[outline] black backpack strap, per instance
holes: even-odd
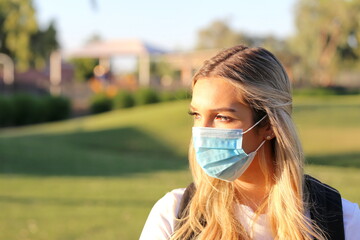
[[[177,215],[177,218],[180,219],[181,219],[187,216],[187,207],[189,204],[194,194],[195,194],[196,188],[194,183],[191,183],[185,190],[185,191],[182,197]]]
[[[345,240],[343,217],[342,202],[340,193],[335,189],[306,174],[305,176],[305,185],[306,189],[305,192],[309,199],[309,203],[310,213],[311,217],[322,230],[326,233],[329,240]]]
[[[307,194],[310,202],[310,213],[311,217],[322,230],[327,234],[328,240],[345,240],[343,218],[342,203],[340,194],[337,190],[331,187],[308,175],[305,175],[305,194]],[[181,200],[177,216],[180,220],[184,218],[188,215],[187,208],[196,190],[194,183],[191,183],[186,189]],[[181,220],[175,224],[175,230],[179,229],[181,225]]]
[[[174,227],[174,231],[178,230],[182,225],[184,223],[181,220],[187,217],[189,213],[188,212],[188,205],[189,205],[191,200],[195,193],[196,189],[195,185],[196,184],[192,183],[186,188],[181,200],[178,211],[177,216],[178,222],[177,220]],[[186,240],[190,240],[194,238],[196,234],[192,233],[190,237],[188,239],[182,238],[180,239]]]

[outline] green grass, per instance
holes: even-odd
[[[109,239],[138,239],[141,229],[154,202],[171,189],[186,186],[191,180],[187,164],[187,152],[191,131],[191,118],[186,115],[189,101],[180,101],[146,106],[60,122],[10,129],[0,130],[0,240],[17,239],[52,239],[56,240]],[[354,202],[360,203],[360,192],[357,184],[360,180],[360,145],[358,139],[360,135],[360,96],[327,97],[309,98],[299,97],[295,99],[294,118],[298,128],[309,164],[306,171],[340,190],[344,197]]]

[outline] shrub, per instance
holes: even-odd
[[[117,93],[118,94],[114,97],[113,102],[113,109],[117,109],[133,107],[135,105],[135,101],[133,96],[130,92],[123,90],[122,90]]]
[[[329,87],[321,87],[305,88],[295,89],[293,90],[293,94],[299,96],[322,96],[341,95],[352,95],[359,94],[359,90],[358,89],[342,87],[343,86],[331,86]]]
[[[148,88],[142,88],[136,91],[134,96],[136,105],[142,105],[154,103],[159,102],[159,97],[156,91],[152,89]]]
[[[100,113],[104,112],[109,111],[112,109],[112,101],[106,94],[102,93],[92,96],[94,97],[91,100],[91,104],[90,109],[91,107],[91,112],[97,114],[95,113]]]
[[[12,124],[13,123],[14,115],[14,107],[13,103],[9,97],[1,97],[0,95],[0,127],[4,126],[8,126]]]
[[[68,118],[70,114],[71,110],[71,106],[70,101],[66,98],[59,96],[47,96],[43,101],[45,110],[44,119],[46,121],[53,121],[62,120]]]
[[[70,102],[67,98],[59,96],[36,96],[28,94],[22,93],[18,93],[12,96],[4,97],[0,97],[0,126],[16,126],[37,123],[49,121],[61,120],[67,118],[70,114],[71,110],[71,106]]]
[[[81,82],[83,82],[89,80],[93,75],[93,70],[95,66],[99,64],[99,62],[97,59],[89,58],[74,58],[76,59],[71,59],[70,62],[71,63],[74,65],[74,70],[75,80]]]
[[[25,123],[27,124],[38,123],[47,121],[48,112],[46,100],[46,97],[42,96],[41,97],[37,96],[34,96],[30,95],[31,99],[32,97],[31,104],[32,104],[30,113],[29,122]]]
[[[190,99],[191,95],[190,91],[186,89],[180,89],[175,92],[175,97],[177,100]]]
[[[40,112],[40,105],[32,95],[20,93],[13,96],[14,111],[14,115],[13,122],[16,125],[23,125],[32,123],[36,122],[36,118],[38,118],[37,114]]]
[[[164,91],[166,92],[162,92],[160,95],[160,101],[164,102],[176,100],[175,93],[170,91]]]

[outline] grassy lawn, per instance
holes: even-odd
[[[56,240],[91,239],[138,239],[141,229],[154,202],[171,189],[186,186],[191,180],[187,167],[187,150],[191,132],[191,118],[186,115],[188,101],[180,101],[146,106],[55,123],[0,130],[0,204],[2,210],[0,216],[0,240],[17,239],[52,239]],[[360,203],[360,192],[356,183],[360,181],[360,144],[356,136],[360,136],[360,96],[313,98],[295,98],[294,116],[304,147],[308,163],[307,172],[339,189],[344,197],[354,202]]]

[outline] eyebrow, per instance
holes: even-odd
[[[216,108],[214,109],[210,109],[210,111],[215,112],[235,112],[237,111],[233,108]],[[190,104],[190,109],[195,110],[197,109],[191,105]]]

